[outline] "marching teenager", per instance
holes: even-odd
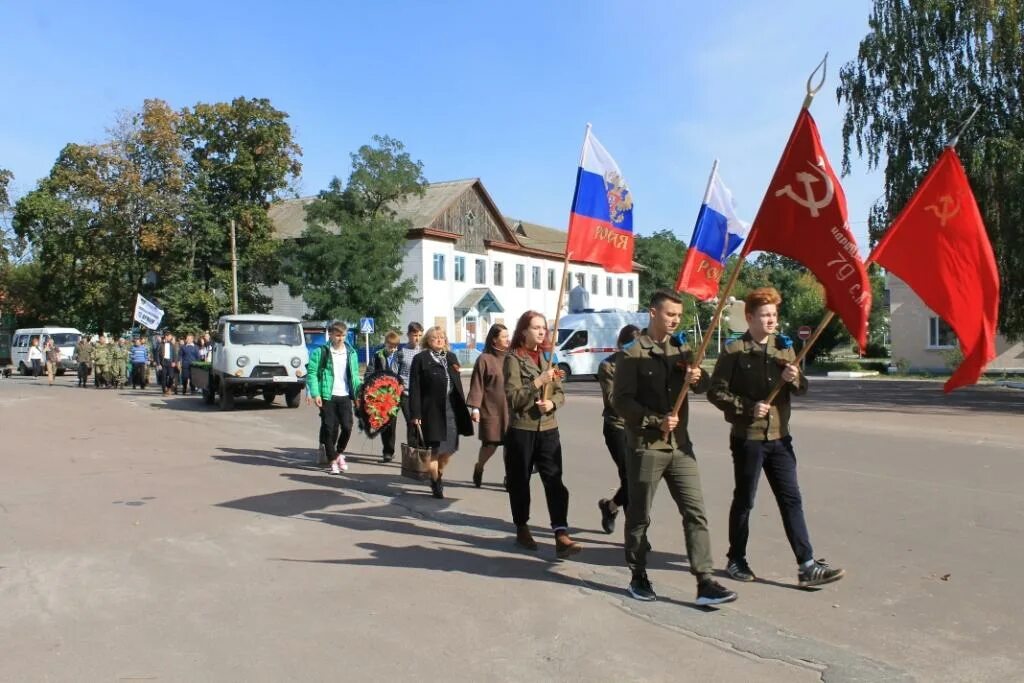
[[[804,515],[789,424],[792,395],[803,395],[808,389],[807,379],[794,363],[795,357],[791,340],[777,332],[780,295],[773,287],[754,289],[745,299],[748,330],[741,338],[727,345],[715,366],[708,395],[710,401],[724,412],[726,420],[731,423],[730,446],[734,468],[734,491],[730,512],[727,574],[738,581],[754,581],[755,576],[748,563],[746,555],[750,518],[762,469],[774,494],[783,521],[784,529],[798,565],[798,582],[801,587],[817,586],[842,579],[844,571],[814,558]],[[771,405],[764,401],[773,388],[781,384],[783,388]]]
[[[467,402],[471,409],[471,416],[474,422],[478,423],[478,433],[481,443],[473,475],[473,485],[479,489],[482,485],[482,478],[485,465],[502,443],[509,424],[508,404],[505,396],[503,370],[504,358],[509,346],[509,336],[507,328],[499,323],[492,325],[486,337],[484,350],[475,362],[471,378]]]
[[[510,426],[505,439],[505,462],[511,511],[516,530],[516,545],[534,551],[537,547],[528,527],[530,512],[530,479],[535,466],[543,483],[551,526],[554,532],[557,558],[566,558],[579,552],[583,547],[569,536],[567,520],[569,493],[562,481],[562,452],[556,412],[564,403],[565,398],[558,371],[552,366],[542,372],[543,350],[547,336],[547,323],[543,315],[535,311],[527,311],[518,320],[503,367],[504,386],[510,414]],[[550,387],[545,398],[545,386]]]
[[[610,534],[614,532],[615,524],[619,509],[627,507],[628,498],[628,485],[625,467],[625,461],[628,450],[628,441],[623,420],[615,411],[612,401],[612,393],[616,362],[624,355],[624,350],[633,344],[640,331],[635,325],[626,325],[620,332],[617,339],[617,350],[599,364],[598,379],[604,404],[603,417],[603,433],[606,445],[618,472],[619,486],[611,499],[603,498],[599,500],[598,505],[601,515],[601,526],[605,533]]]
[[[443,498],[443,472],[450,458],[458,449],[460,435],[472,435],[473,429],[463,390],[456,356],[450,351],[446,334],[442,327],[435,326],[428,329],[423,337],[422,346],[424,350],[414,357],[410,370],[409,399],[410,420],[414,430],[418,425],[426,445],[430,447],[432,452],[430,465],[431,488],[434,498]]]
[[[405,365],[404,355],[399,348],[401,338],[397,331],[392,330],[386,334],[384,346],[373,355],[364,377],[364,381],[373,375],[381,373],[387,373],[397,376],[401,382],[402,376],[408,377],[408,370]],[[380,432],[382,444],[382,463],[390,463],[394,458],[397,420],[397,414]],[[402,404],[406,403],[404,397],[405,393],[403,388]]]
[[[312,351],[307,367],[307,386],[310,397],[320,410],[322,443],[332,474],[341,474],[349,469],[344,455],[353,427],[353,401],[361,384],[356,350],[346,341],[347,327],[344,323],[335,322],[330,325],[328,342]]]
[[[711,605],[734,601],[738,596],[714,580],[710,539],[697,461],[687,432],[688,400],[684,400],[680,416],[672,416],[671,411],[686,382],[694,393],[704,393],[711,379],[701,368],[692,366],[693,354],[682,335],[672,333],[680,323],[683,301],[673,292],[658,290],[650,300],[650,324],[616,363],[612,400],[616,412],[623,418],[627,432],[629,452],[626,457],[628,492],[625,527],[625,555],[633,576],[627,590],[635,599],[649,601],[657,599],[646,572],[647,554],[650,548],[647,537],[652,502],[659,483],[664,479],[681,515],[690,570],[697,580],[697,605]]]

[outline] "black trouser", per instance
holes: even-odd
[[[38,359],[31,359],[32,369],[32,373],[33,377],[39,377],[42,373],[42,362]]]
[[[628,505],[628,486],[625,463],[628,451],[627,436],[625,430],[605,421],[603,431],[606,445],[617,469],[620,484],[611,501],[617,506],[624,508]]]
[[[187,394],[190,388],[194,390],[194,386],[191,382],[191,363],[187,364],[188,365],[183,364],[182,367],[180,379],[181,379],[182,394]]]
[[[797,479],[796,460],[792,445],[792,437],[788,436],[778,440],[761,441],[730,438],[730,445],[733,459],[735,487],[730,511],[729,528],[730,548],[728,554],[728,559],[745,559],[749,531],[750,513],[754,506],[757,487],[762,468],[774,494],[782,519],[786,535],[798,564],[814,558],[802,506],[802,499]]]
[[[544,431],[526,430],[511,428],[506,435],[504,458],[508,482],[508,490],[513,521],[516,526],[524,526],[529,522],[531,500],[530,491],[530,477],[535,466],[543,483],[552,530],[564,530],[568,528],[567,519],[569,493],[562,480],[562,453],[558,428]]]
[[[146,362],[140,363],[132,363],[132,387],[138,386],[145,390],[148,383],[148,370]]]
[[[89,373],[89,365],[85,362],[79,362],[77,369],[78,385],[83,387],[86,386]]]
[[[393,456],[395,452],[396,433],[399,415],[395,415],[389,423],[380,432],[383,450],[383,456],[388,457]],[[408,418],[407,396],[403,394],[400,401],[401,415],[407,422]]]
[[[165,390],[176,390],[176,377],[177,369],[172,366],[172,361],[165,360],[161,361],[162,371],[162,385]]]
[[[334,396],[327,399],[322,399],[322,428],[321,435],[327,438],[324,442],[328,460],[335,460],[340,452],[344,452],[352,432],[353,420],[353,411],[351,397],[347,396],[342,397]]]

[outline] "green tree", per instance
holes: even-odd
[[[168,264],[161,276],[165,286],[161,300],[171,323],[193,322],[207,328],[217,314],[230,311],[230,221],[235,220],[240,308],[244,311],[266,311],[270,300],[260,292],[260,286],[279,282],[277,248],[267,210],[272,202],[279,199],[301,172],[301,150],[294,140],[285,112],[275,109],[267,99],[238,98],[229,103],[199,104],[182,112],[180,127],[182,149],[186,156],[185,225],[174,245],[178,260]]]
[[[634,260],[643,266],[638,275],[639,285],[638,292],[640,305],[643,310],[653,293],[659,289],[672,289],[678,276],[688,246],[679,239],[669,230],[661,230],[649,236],[639,236],[635,237]]]
[[[0,278],[2,278],[2,270],[9,260],[13,246],[13,236],[9,233],[8,222],[8,213],[10,206],[9,183],[13,179],[13,175],[8,169],[0,168]],[[2,281],[0,281],[0,286],[2,286]]]
[[[402,265],[406,235],[411,226],[408,220],[398,220],[394,207],[403,197],[423,195],[426,185],[421,162],[412,160],[401,142],[386,136],[373,136],[372,145],[365,145],[351,155],[352,170],[345,185],[336,176],[306,209],[308,226],[299,239],[292,241],[285,246],[283,279],[293,296],[302,296],[313,312],[314,318],[354,321],[362,316],[374,317],[382,330],[394,326],[403,305],[415,291],[415,279],[403,277]]]
[[[960,138],[957,147],[982,213],[996,256],[1002,285],[1000,330],[1010,338],[1024,338],[1024,110],[1021,99],[1024,80],[1024,6],[1017,0],[874,0],[869,20],[870,31],[860,43],[857,59],[843,66],[837,98],[845,104],[843,171],[849,173],[852,154],[865,157],[869,169],[884,165],[885,195],[871,211],[870,229],[874,243],[905,204],[933,162],[978,102],[982,109]]]

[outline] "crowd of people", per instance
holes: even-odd
[[[165,395],[195,393],[196,389],[191,381],[191,366],[194,362],[207,360],[212,347],[209,335],[186,334],[180,340],[169,330],[160,335],[155,335],[151,338],[140,336],[115,338],[101,333],[94,337],[82,336],[76,344],[72,359],[76,367],[78,388],[87,388],[90,384],[97,389],[122,388],[130,386],[134,389],[147,389],[153,376]],[[32,349],[39,345],[35,340],[28,357],[32,359]],[[60,362],[59,349],[56,349],[56,363]],[[53,381],[48,359],[47,371]]]
[[[683,392],[706,393],[728,422],[735,486],[730,512],[726,574],[737,582],[757,579],[747,559],[750,518],[760,474],[764,470],[782,516],[784,529],[796,561],[798,585],[812,588],[841,579],[845,572],[814,557],[803,509],[789,420],[791,396],[807,392],[807,379],[796,365],[791,340],[778,332],[779,292],[768,287],[754,290],[746,298],[747,333],[724,349],[710,375],[697,364],[683,334],[675,332],[682,318],[682,300],[672,291],[656,291],[650,302],[650,323],[644,331],[630,325],[620,331],[616,352],[601,364],[598,376],[603,400],[603,436],[619,476],[615,495],[598,501],[603,531],[613,534],[619,512],[625,510],[624,549],[631,576],[627,592],[638,601],[657,599],[645,568],[650,545],[647,535],[654,496],[663,479],[680,513],[690,570],[697,580],[697,604],[711,605],[734,601],[738,595],[714,579],[712,553],[697,459],[687,430],[689,401],[685,397],[677,415],[674,404]],[[349,470],[344,453],[351,436],[362,383],[381,372],[395,376],[401,385],[401,400],[390,422],[381,430],[383,463],[394,459],[397,415],[405,419],[409,441],[430,450],[429,483],[433,497],[444,498],[444,471],[464,437],[476,432],[480,443],[472,483],[481,487],[485,466],[500,446],[504,448],[505,484],[518,547],[533,551],[539,547],[529,528],[532,473],[541,476],[557,558],[578,554],[583,547],[569,535],[569,493],[563,481],[563,460],[557,413],[566,404],[562,375],[552,361],[551,335],[544,315],[529,310],[519,318],[513,331],[497,323],[487,333],[484,350],[475,362],[467,395],[462,386],[459,364],[443,328],[409,324],[404,345],[398,332],[390,331],[361,378],[355,349],[346,341],[346,325],[333,323],[327,343],[310,353],[307,388],[321,415],[319,459],[335,475]],[[765,400],[779,386],[778,396],[770,403]]]

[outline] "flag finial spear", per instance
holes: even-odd
[[[972,112],[964,122],[956,133],[946,146],[953,149],[958,143],[960,137],[973,120],[981,108],[981,103],[977,102]]]
[[[824,58],[816,67],[809,76],[806,85],[806,96],[802,106],[803,110],[809,108],[814,97],[823,87],[827,73],[827,66],[828,52],[826,52]],[[812,87],[812,81],[820,69],[821,71],[821,78],[817,85]]]

